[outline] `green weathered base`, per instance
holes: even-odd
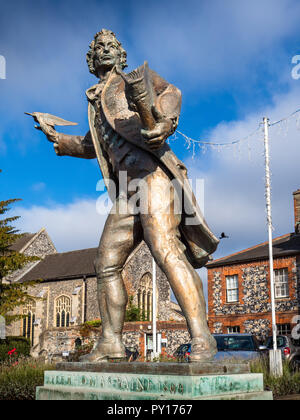
[[[187,365],[179,364],[151,364],[129,363],[94,365],[77,364],[59,364],[60,370],[45,372],[44,387],[37,387],[37,400],[217,400],[247,400],[255,399],[272,400],[272,393],[263,391],[263,375],[246,373],[224,373],[224,371],[237,370],[237,365],[226,366],[206,363],[207,374],[202,373],[204,365],[200,364]],[[240,370],[245,372],[245,365],[242,365]],[[215,371],[220,371],[219,375]]]

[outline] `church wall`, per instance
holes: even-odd
[[[56,300],[61,296],[65,296],[71,299],[71,319],[75,319],[75,325],[81,324],[83,321],[83,306],[84,284],[83,279],[77,279],[73,280],[63,280],[49,283],[49,305],[48,324],[49,328],[55,327],[56,323],[55,314],[55,304]]]
[[[77,279],[73,280],[63,280],[59,281],[38,283],[33,287],[28,287],[28,293],[32,296],[35,303],[34,308],[35,321],[34,330],[34,337],[33,348],[38,342],[41,334],[48,329],[55,328],[56,326],[56,320],[55,316],[56,306],[55,308],[56,299],[61,296],[65,296],[69,298],[71,302],[70,321],[73,321],[73,325],[79,325],[83,322],[84,306],[84,283],[83,279]],[[23,336],[23,320],[20,320],[7,327],[7,336]],[[22,314],[23,312],[23,308],[19,308],[15,313]]]
[[[80,327],[61,328],[50,328],[41,334],[40,344],[33,349],[33,356],[43,356],[48,359],[55,358],[52,360],[62,360],[62,355],[65,351],[71,354],[75,351],[76,340],[80,339],[82,344],[94,344],[99,338],[101,334],[101,328],[92,330],[88,337],[81,335]],[[185,323],[175,322],[159,322],[157,326],[157,332],[161,334],[162,338],[167,340],[166,347],[162,349],[162,354],[168,355],[172,355],[179,345],[190,342],[190,337],[187,331]],[[133,323],[125,323],[123,334],[123,342],[126,347],[136,347],[142,359],[145,353],[145,334],[152,334],[151,323],[143,322],[137,322]]]
[[[127,286],[128,293],[134,295],[134,304],[138,307],[137,293],[140,286],[140,280],[145,274],[150,273],[152,279],[152,257],[150,252],[145,243],[143,243],[126,265],[123,271],[123,277],[129,286]],[[165,275],[157,265],[156,271],[157,275],[157,287],[158,309],[157,318],[160,320],[169,320],[172,315],[170,304],[170,287]]]
[[[24,252],[25,255],[29,256],[33,256],[44,257],[42,256],[53,254],[57,252],[56,249],[53,244],[46,232],[47,231],[42,231],[32,243],[28,246]]]
[[[97,282],[97,278],[95,277],[93,278],[88,278],[86,281],[86,320],[89,321],[95,320],[100,318],[99,306],[98,303]]]
[[[45,230],[42,230],[34,239],[26,249],[23,253],[27,256],[35,256],[41,258],[47,255],[53,254],[57,252],[53,244]],[[19,270],[14,271],[11,275],[7,276],[6,281],[16,281],[22,276],[30,269],[38,263],[35,262],[31,262]]]

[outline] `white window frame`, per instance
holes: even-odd
[[[289,323],[285,323],[287,324],[277,324],[277,335],[290,335],[291,333],[291,324]]]
[[[227,334],[239,334],[240,332],[240,327],[238,326],[230,326],[228,327],[227,328]]]
[[[229,275],[231,276],[226,276],[226,297],[227,303],[234,303],[239,302],[239,286],[238,275]]]
[[[274,271],[275,285],[274,284],[275,292],[275,298],[278,299],[284,298],[288,298],[289,296],[288,268],[283,268],[279,269],[275,269]]]

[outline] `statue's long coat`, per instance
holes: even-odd
[[[216,249],[219,241],[210,230],[199,208],[187,178],[187,170],[183,163],[178,159],[167,144],[157,151],[152,151],[147,145],[141,135],[142,126],[138,113],[133,111],[126,96],[124,80],[113,71],[101,92],[101,103],[104,114],[111,127],[129,142],[151,154],[154,159],[158,159],[169,174],[176,179],[184,194],[185,210],[189,209],[187,214],[183,214],[180,229],[182,242],[186,245],[187,256],[195,268],[200,268],[208,261],[209,257]],[[157,108],[164,116],[175,120],[179,118],[181,103],[181,92],[174,86],[169,84],[156,73],[151,70],[151,75],[156,96],[155,104]],[[99,140],[95,125],[96,110],[93,101],[97,96],[98,84],[87,90],[89,102],[88,114],[91,137],[104,180],[112,179],[116,181],[116,176]],[[71,154],[66,151],[66,147],[62,143],[62,149],[65,149],[65,154]],[[77,155],[73,145],[73,155]],[[109,184],[106,183],[109,192]]]

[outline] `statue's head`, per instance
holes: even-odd
[[[90,48],[87,54],[87,62],[91,73],[98,77],[100,69],[109,70],[116,66],[120,66],[122,70],[127,66],[126,61],[127,53],[122,47],[121,43],[117,39],[114,33],[109,30],[103,29],[95,35],[94,39],[90,45]]]

